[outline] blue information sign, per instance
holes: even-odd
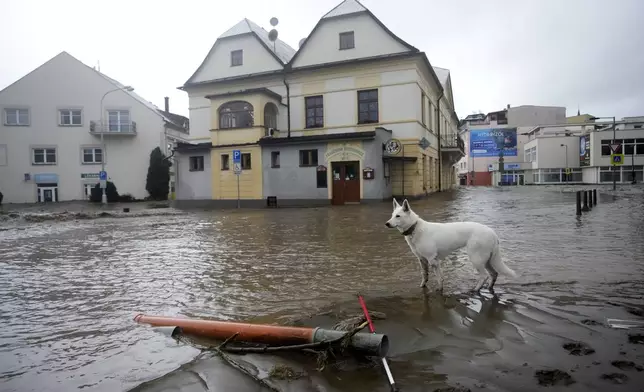
[[[241,151],[239,150],[233,150],[233,163],[241,163]]]
[[[106,181],[107,179],[107,172],[105,171],[100,171],[99,174],[99,180]]]
[[[470,157],[497,157],[502,151],[504,156],[513,157],[517,156],[517,128],[498,128],[496,129],[470,130]]]

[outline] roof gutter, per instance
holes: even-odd
[[[441,100],[444,95],[444,91],[441,87],[441,94],[437,101],[437,113],[436,117],[438,126],[437,125],[438,147],[438,157],[439,155],[438,164],[439,168],[438,185],[438,191],[441,192],[442,190],[442,154],[441,156],[442,151],[441,144],[442,146],[441,139],[441,129],[440,108],[440,104]]]

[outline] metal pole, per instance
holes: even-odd
[[[405,145],[403,142],[402,147],[402,197],[404,201],[405,193]]]
[[[104,130],[105,132],[104,123],[104,116],[103,105],[104,97],[112,91],[109,91],[102,96],[100,103],[100,123],[101,155],[101,171],[105,171],[105,158],[106,156],[104,140]],[[105,186],[102,190],[101,202],[104,206],[107,204],[107,196],[106,192],[107,184],[107,180]]]
[[[616,167],[613,163],[612,169],[613,181],[613,191],[617,190],[616,189],[616,178],[615,174],[616,170],[615,171]],[[615,118],[614,116],[612,117],[613,121],[613,144],[617,143],[616,142],[616,129]]]
[[[237,175],[237,207],[239,210],[240,206],[240,178],[239,180],[240,175],[238,173]]]
[[[635,150],[636,146],[634,144],[633,148],[633,152],[631,156],[632,158],[632,184],[636,184],[636,175],[634,162],[634,158]]]

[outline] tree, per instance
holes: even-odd
[[[116,187],[114,183],[110,181],[107,181],[106,186],[106,190],[107,202],[112,203],[119,202],[119,194]],[[91,189],[90,202],[102,202],[102,195],[103,191],[100,187],[100,183],[98,183]]]
[[[150,162],[147,175],[146,184],[146,189],[152,200],[167,200],[170,189],[169,190],[170,172],[171,162],[166,157],[161,150],[160,147],[156,147],[150,154]]]

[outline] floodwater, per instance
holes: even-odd
[[[402,391],[424,391],[449,385],[494,391],[539,390],[534,371],[558,369],[569,373],[575,382],[566,388],[572,391],[639,391],[644,383],[644,372],[637,372],[637,366],[644,365],[644,350],[636,335],[644,330],[610,328],[608,319],[644,320],[644,188],[627,188],[616,193],[601,188],[599,204],[580,218],[575,217],[575,196],[571,187],[527,187],[499,189],[465,188],[410,203],[413,209],[427,220],[439,222],[473,220],[490,225],[499,232],[505,262],[520,275],[517,279],[498,278],[496,294],[466,295],[476,282],[474,271],[461,252],[443,262],[446,278],[444,296],[421,290],[418,264],[399,233],[384,226],[391,213],[391,203],[329,208],[222,211],[190,211],[182,214],[30,223],[15,219],[0,222],[0,391],[115,391],[136,389],[148,391],[172,390],[183,380],[193,384],[179,367],[201,377],[192,390],[264,391],[213,358],[202,356],[196,347],[176,341],[132,320],[137,313],[204,318],[280,322],[329,309],[348,314],[360,312],[355,293],[362,292],[370,309],[387,314],[386,320],[376,321],[376,329],[391,338],[390,361],[393,374]],[[336,366],[317,373],[312,365],[306,385],[294,383],[291,390],[388,391],[387,381],[381,370]],[[579,356],[569,354],[561,345],[582,340],[596,352]],[[316,316],[308,322],[319,325],[335,321]],[[235,387],[217,387],[217,383],[238,380]],[[634,362],[632,367],[612,365],[615,360]],[[255,367],[263,360],[254,355]]]

